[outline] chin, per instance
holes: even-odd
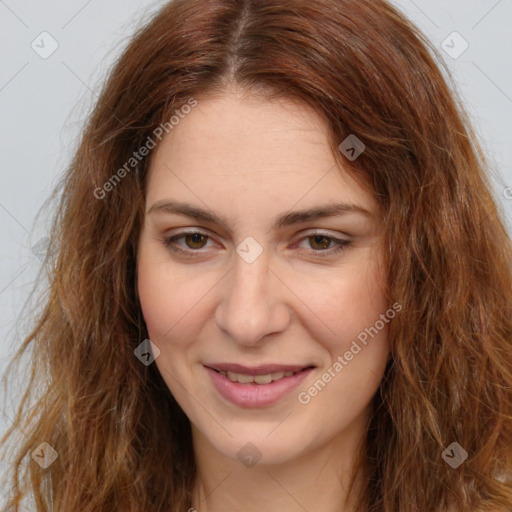
[[[284,464],[300,456],[303,452],[305,447],[310,444],[305,441],[302,433],[300,438],[290,435],[289,431],[283,430],[280,435],[276,432],[269,434],[275,426],[270,428],[264,428],[263,434],[261,425],[253,424],[252,426],[234,431],[228,428],[232,438],[226,439],[225,435],[220,439],[212,438],[208,436],[206,438],[213,448],[226,457],[239,461],[248,467],[250,467],[255,464],[262,465],[277,465]]]

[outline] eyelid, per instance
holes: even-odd
[[[202,228],[188,227],[183,228],[178,228],[165,233],[164,236],[166,238],[171,238],[175,236],[182,236],[194,234],[200,234],[208,237],[213,239],[213,237],[209,231]]]
[[[336,240],[346,242],[352,241],[350,237],[347,239],[341,238],[339,233],[332,234],[327,230],[318,228],[311,230],[305,230],[304,232],[300,232],[294,241],[300,241],[305,238],[312,236],[320,235]],[[192,227],[185,231],[179,231],[175,233],[171,232],[164,235],[164,238],[167,240],[175,237],[177,238],[182,237],[187,235],[200,234],[211,239],[215,238],[208,231],[200,228],[194,228]]]
[[[322,235],[327,236],[333,238],[337,238],[342,236],[346,236],[348,242],[351,237],[346,233],[341,233],[334,230],[325,229],[319,228],[312,228],[310,229],[306,229],[298,233],[298,236],[304,237],[318,235]]]

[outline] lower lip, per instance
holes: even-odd
[[[219,393],[227,400],[238,406],[245,407],[260,407],[274,404],[298,386],[304,379],[308,375],[312,372],[314,368],[310,368],[297,373],[289,377],[285,377],[267,384],[254,384],[256,383],[244,384],[232,381],[227,377],[209,368],[205,367],[210,375],[215,386]]]

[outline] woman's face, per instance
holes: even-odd
[[[192,423],[194,440],[225,456],[259,459],[264,463],[285,462],[335,442],[354,442],[363,434],[370,400],[379,386],[388,357],[387,324],[395,312],[385,301],[381,248],[377,243],[379,220],[377,204],[370,195],[337,166],[328,146],[326,125],[318,115],[305,106],[286,100],[272,102],[227,91],[222,97],[198,99],[198,105],[173,128],[153,155],[147,183],[146,214],[138,251],[138,291],[150,338],[160,351],[155,363],[168,387]]]

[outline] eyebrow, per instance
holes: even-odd
[[[271,229],[275,229],[298,224],[313,220],[329,217],[338,216],[349,214],[359,214],[369,217],[373,217],[371,212],[357,205],[349,203],[336,203],[304,210],[288,212],[276,218],[273,223]],[[167,200],[162,200],[154,203],[148,211],[148,215],[155,212],[163,213],[183,215],[197,220],[216,224],[229,231],[228,220],[212,212],[183,202]]]

